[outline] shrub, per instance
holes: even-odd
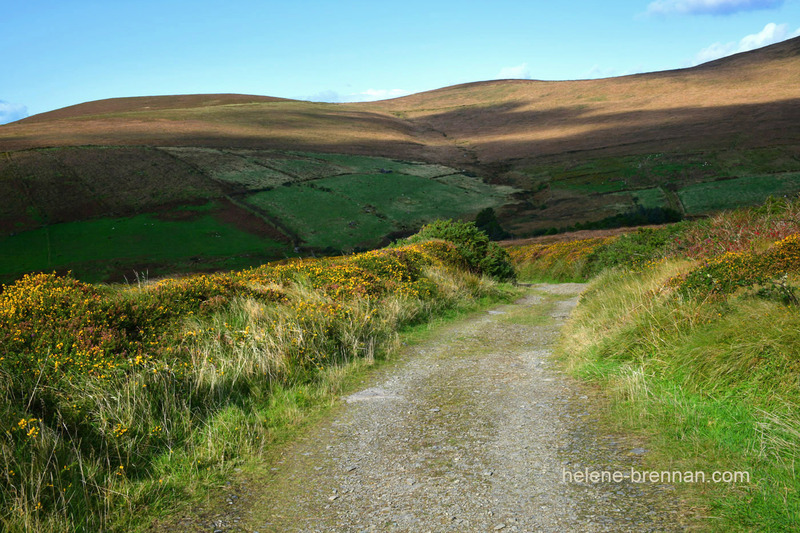
[[[448,241],[454,244],[459,254],[468,268],[473,272],[486,275],[498,280],[513,280],[516,276],[507,252],[495,243],[491,242],[486,234],[477,228],[474,223],[449,220],[439,220],[422,227],[419,232],[398,243],[417,243],[437,239]]]
[[[659,259],[665,256],[671,244],[684,227],[680,224],[659,228],[641,228],[634,232],[621,235],[615,240],[608,242],[592,251],[587,260],[585,271],[586,276],[596,275],[605,268],[616,266],[634,268]]]
[[[397,328],[427,319],[446,310],[470,305],[479,297],[500,294],[493,282],[466,272],[463,256],[454,244],[436,239],[347,257],[292,261],[235,272],[187,276],[130,286],[97,286],[53,274],[31,274],[0,290],[0,442],[0,530],[56,532],[128,530],[133,511],[187,496],[187,484],[240,456],[263,453],[277,431],[296,423],[300,401],[280,409],[283,390],[307,391],[321,400],[334,392],[325,379],[344,379],[338,365],[358,359],[368,361],[394,345]]]
[[[476,227],[485,233],[492,241],[496,241],[510,238],[511,234],[503,229],[496,217],[494,209],[490,207],[482,210],[476,216],[475,223]]]
[[[710,259],[698,267],[670,281],[671,285],[678,287],[680,292],[687,295],[730,294],[740,288],[758,286],[769,286],[776,278],[800,271],[800,234],[793,234],[777,242],[765,252],[728,252]]]
[[[587,280],[586,262],[594,250],[601,246],[612,242],[616,237],[611,236],[559,242],[548,244],[532,244],[520,246],[512,246],[507,249],[509,253],[511,260],[521,277],[531,280],[581,281]]]

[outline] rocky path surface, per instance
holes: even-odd
[[[523,299],[441,328],[423,342],[405,349],[400,362],[377,372],[364,389],[345,398],[346,405],[282,452],[268,479],[246,489],[247,499],[230,501],[232,513],[217,523],[219,531],[342,532],[383,531],[397,532],[566,531],[682,531],[680,507],[670,486],[646,483],[616,482],[584,483],[575,481],[574,472],[636,470],[647,449],[624,439],[604,434],[595,422],[597,405],[590,391],[559,371],[549,351],[565,318],[576,303],[582,284],[534,285]]]

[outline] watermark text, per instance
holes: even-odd
[[[704,471],[652,470],[639,470],[632,468],[628,470],[593,470],[586,468],[582,470],[572,471],[562,468],[562,483],[620,483],[624,481],[635,483],[663,483],[668,484],[691,483],[750,483],[750,473],[745,471],[738,472],[730,471],[716,471],[708,473]]]

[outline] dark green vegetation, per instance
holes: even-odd
[[[455,244],[457,250],[467,267],[476,274],[485,274],[502,281],[514,280],[516,275],[508,254],[505,250],[495,243],[490,241],[487,235],[474,224],[447,220],[438,220],[425,226],[416,234],[396,244],[400,245],[438,239]]]
[[[794,195],[800,186],[800,173],[796,172],[792,173],[787,173],[779,175],[754,176],[700,183],[685,188],[678,191],[678,195],[687,214],[695,214],[706,213],[720,209],[729,209],[744,205],[757,205],[771,196],[788,195]]]
[[[494,208],[499,226],[518,237],[569,229],[662,222],[760,202],[770,195],[793,194],[800,189],[800,37],[693,68],[597,80],[553,82],[501,80],[460,85],[380,102],[344,104],[323,104],[244,95],[191,95],[113,99],[81,104],[0,126],[0,235],[36,230],[62,223],[170,212],[177,206],[202,205],[214,199],[220,212],[208,215],[254,236],[286,244],[283,250],[271,246],[267,255],[278,258],[295,253],[329,253],[375,247],[438,217],[472,219],[483,209]],[[156,270],[217,268],[221,255],[193,260],[191,255],[164,261]],[[63,266],[91,272],[65,256]],[[245,264],[250,253],[246,247],[234,254]],[[0,272],[8,278],[18,272]]]
[[[333,248],[337,251],[363,247],[373,247],[390,234],[403,233],[408,234],[426,222],[442,217],[455,217],[468,213],[473,213],[488,205],[499,205],[507,200],[509,188],[494,187],[459,174],[458,179],[473,182],[466,186],[453,180],[446,181],[403,173],[399,170],[374,174],[350,174],[318,179],[310,182],[281,187],[249,196],[246,201],[249,205],[263,210],[290,227],[305,245],[319,249]],[[413,166],[410,171],[418,170]]]
[[[563,200],[578,194],[591,196],[608,214],[602,218],[557,226],[541,227],[531,232],[532,235],[584,229],[594,229],[674,222],[685,216],[706,215],[720,210],[762,204],[769,196],[794,195],[800,190],[800,154],[796,147],[770,147],[719,152],[668,154],[663,153],[598,159],[572,167],[536,167],[524,170],[542,190],[540,196]]]
[[[189,207],[160,213],[114,218],[106,217],[48,225],[43,227],[0,238],[0,247],[4,251],[0,258],[0,281],[7,282],[27,272],[59,270],[71,270],[76,277],[88,281],[95,281],[136,277],[136,272],[145,275],[164,275],[172,272],[240,268],[279,257],[288,251],[285,243],[245,231],[233,224],[213,216],[219,213],[216,201],[194,208]]]
[[[772,199],[760,207],[726,212],[705,220],[633,232],[624,235],[512,248],[510,253],[523,271],[541,277],[541,271],[561,278],[594,277],[561,338],[560,355],[577,375],[601,385],[607,391],[612,407],[610,423],[622,430],[644,433],[650,442],[645,467],[650,470],[690,472],[746,472],[751,478],[737,482],[677,485],[678,490],[698,506],[710,531],[787,531],[795,529],[800,517],[800,483],[795,472],[800,444],[800,315],[798,311],[800,288],[800,199]]]
[[[241,151],[192,148],[111,148],[87,147],[28,151],[7,156],[0,164],[0,178],[7,187],[0,192],[0,227],[6,231],[0,238],[0,281],[9,281],[31,271],[69,270],[86,281],[120,280],[146,270],[150,275],[246,267],[304,252],[339,253],[372,248],[388,242],[391,235],[409,234],[422,225],[441,216],[470,216],[483,208],[503,204],[514,190],[509,187],[493,186],[444,166],[370,157],[253,150]],[[37,161],[35,170],[24,166],[28,159]]]
[[[476,227],[487,235],[490,240],[496,241],[510,238],[512,236],[508,231],[504,230],[497,219],[496,214],[493,208],[489,207],[484,209],[477,214],[475,220]]]
[[[484,234],[475,234],[482,241],[472,245],[462,237],[459,246],[439,240],[414,239],[415,243],[337,258],[297,260],[240,271],[187,276],[119,285],[93,285],[53,274],[28,275],[2,289],[0,303],[0,531],[50,533],[145,530],[154,518],[202,499],[203,491],[221,485],[235,467],[267,460],[276,445],[331,404],[355,374],[392,352],[400,329],[512,296],[514,290],[490,280],[480,265],[504,266],[473,254],[476,265],[466,270],[463,249],[488,251]],[[464,237],[471,224],[456,224]]]

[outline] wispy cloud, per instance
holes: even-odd
[[[669,15],[673,14],[686,15],[729,15],[737,12],[773,9],[781,6],[786,0],[655,0],[648,5],[647,14],[656,15]]]
[[[0,100],[0,124],[4,124],[18,120],[19,120],[28,116],[27,106],[11,103]]]
[[[350,102],[363,102],[381,100],[405,96],[411,94],[410,91],[402,89],[373,89],[371,88],[364,91],[353,93],[342,94],[333,90],[325,90],[308,97],[307,100],[315,102],[337,103]]]
[[[410,94],[410,92],[402,89],[371,89],[350,95],[359,99],[355,100],[350,101],[371,101],[402,97]]]
[[[585,77],[588,79],[593,79],[617,77],[625,76],[642,73],[646,71],[645,67],[641,65],[621,71],[611,68],[605,68],[596,64],[586,72]]]
[[[769,23],[759,33],[747,35],[737,42],[730,42],[726,43],[716,42],[700,51],[694,58],[693,64],[696,65],[724,57],[730,55],[755,49],[772,44],[794,37],[800,36],[800,28],[791,33],[788,24],[781,24]]]
[[[303,99],[313,102],[336,103],[344,101],[342,95],[336,91],[332,90],[324,90],[313,95],[307,97]]]
[[[505,67],[501,69],[498,75],[498,79],[531,79],[532,75],[527,63],[523,63],[517,66],[509,67]]]

